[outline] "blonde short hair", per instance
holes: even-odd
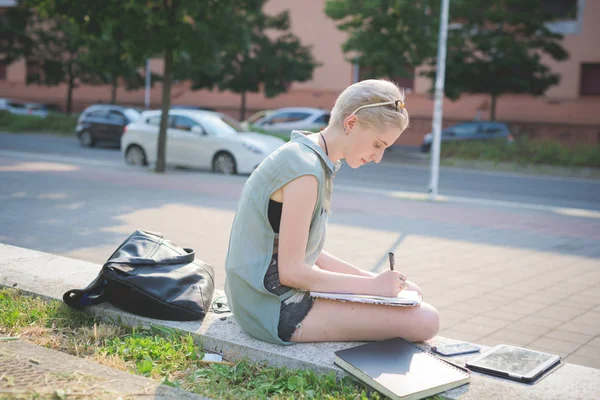
[[[355,83],[348,87],[339,95],[331,112],[330,126],[343,128],[343,121],[354,111],[359,107],[371,104],[383,102],[401,100],[404,104],[404,90],[400,88],[397,84],[388,79],[385,78],[381,79],[371,79],[365,80]],[[391,128],[396,128],[403,130],[408,126],[409,118],[406,108],[398,110],[392,105],[386,105],[377,107],[363,108],[357,112],[358,124],[379,130],[383,130]]]

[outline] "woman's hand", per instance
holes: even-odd
[[[406,286],[404,289],[408,290],[412,290],[417,292],[422,295],[422,289],[417,285],[414,282],[406,280]]]
[[[398,293],[406,287],[406,277],[398,271],[389,270],[385,270],[372,278],[372,294],[375,295],[389,297],[394,297],[398,296]]]

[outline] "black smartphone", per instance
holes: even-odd
[[[461,343],[446,344],[440,346],[432,347],[432,351],[441,355],[446,356],[450,356],[464,354],[476,353],[480,351],[480,347],[471,343],[463,342]]]

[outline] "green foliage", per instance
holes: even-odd
[[[0,110],[0,131],[15,132],[15,133],[22,132],[30,133],[35,132],[70,134],[74,134],[76,123],[76,117],[67,115],[50,113],[46,118],[41,118],[36,116],[24,115],[17,115],[9,113],[8,111]]]
[[[327,0],[324,11],[332,19],[338,22],[338,29],[347,33],[348,39],[343,45],[343,51],[351,56],[349,61],[358,63],[362,67],[368,67],[375,76],[410,77],[413,69],[435,55],[437,47],[435,37],[437,20],[439,13],[439,1],[418,0]]]
[[[66,328],[75,328],[87,325],[93,324],[95,319],[86,314],[75,311],[58,301],[46,302],[38,297],[25,295],[18,291],[10,289],[0,289],[0,332],[15,332],[22,328],[32,326]]]
[[[116,89],[122,81],[127,90],[141,88],[144,84],[144,78],[139,71],[143,61],[132,57],[130,50],[131,44],[124,36],[121,28],[130,22],[127,18],[132,17],[132,13],[119,13],[114,7],[100,6],[96,2],[83,0],[79,1],[60,0],[56,1],[42,0],[26,0],[26,4],[35,8],[36,16],[31,25],[30,34],[35,44],[31,58],[40,62],[42,66],[42,74],[28,77],[28,81],[47,85],[68,84],[67,113],[70,113],[71,106],[72,90],[80,84],[112,84],[111,103],[116,102]]]
[[[132,333],[125,336],[112,339],[107,342],[103,352],[108,355],[118,355],[122,360],[135,362],[138,374],[146,375],[159,374],[163,375],[187,368],[191,362],[197,361],[201,356],[201,352],[189,334],[185,335],[174,333],[164,336],[152,329],[146,329],[138,330],[134,329]]]
[[[33,15],[32,10],[28,7],[24,6],[22,1],[18,1],[16,7],[7,7],[0,15],[0,63],[9,64],[18,59],[30,55],[33,42],[27,31]]]
[[[318,65],[312,56],[310,47],[302,46],[298,38],[289,32],[289,16],[287,10],[275,16],[265,15],[262,9],[264,4],[260,4],[259,8],[253,11],[245,13],[242,24],[243,34],[241,48],[232,47],[223,52],[219,57],[220,73],[214,79],[218,81],[218,87],[222,90],[228,90],[242,95],[242,100],[240,120],[245,119],[245,93],[250,92],[259,92],[262,88],[267,97],[273,97],[287,91],[291,83],[295,81],[303,82],[311,79],[314,68]],[[198,88],[206,85],[205,81],[196,81],[193,87]],[[274,32],[280,32],[280,36],[274,37]]]
[[[473,160],[487,160],[497,162],[510,162],[524,165],[533,164],[539,164],[559,166],[590,167],[600,167],[600,145],[592,146],[580,145],[572,147],[566,147],[558,142],[549,140],[543,141],[532,141],[525,137],[522,137],[510,144],[505,141],[457,142],[448,142],[443,144],[441,148],[441,156],[445,158],[455,158]]]
[[[562,35],[551,32],[545,24],[553,19],[553,15],[545,10],[542,0],[491,0],[484,3],[479,0],[462,0],[453,2],[450,8],[450,21],[460,21],[460,24],[449,30],[445,78],[445,95],[454,100],[458,99],[462,93],[488,93],[491,97],[491,119],[495,120],[495,106],[497,97],[506,93],[523,93],[538,96],[544,94],[548,88],[559,83],[560,75],[551,71],[541,60],[545,58],[560,61],[568,59],[568,54],[561,45]],[[424,74],[434,80],[435,76],[435,68]],[[431,60],[430,67],[435,67],[435,60]]]
[[[561,44],[562,36],[551,32],[545,24],[556,17],[550,12],[546,12],[547,4],[541,0],[451,0],[445,76],[445,95],[454,101],[464,93],[490,93],[492,121],[494,119],[496,98],[505,93],[524,93],[542,96],[550,86],[558,84],[560,76],[553,72],[542,62],[542,58],[564,61],[568,56]],[[436,54],[440,21],[439,14],[440,1],[422,0],[327,0],[325,9],[327,16],[338,22],[338,28],[349,35],[343,46],[343,51],[357,57],[350,61],[356,61],[363,67],[369,67],[375,76],[410,77],[410,69],[427,64],[432,68],[422,73],[434,82],[436,74]]]

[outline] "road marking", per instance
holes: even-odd
[[[585,209],[560,207],[544,205],[526,203],[487,199],[463,197],[459,196],[451,196],[437,195],[435,202],[471,204],[511,208],[532,210],[550,212],[566,216],[586,218],[600,218],[600,211]],[[348,185],[335,185],[336,189],[357,193],[376,194],[392,198],[404,200],[431,201],[428,193],[420,192],[394,191],[379,189],[366,188]]]

